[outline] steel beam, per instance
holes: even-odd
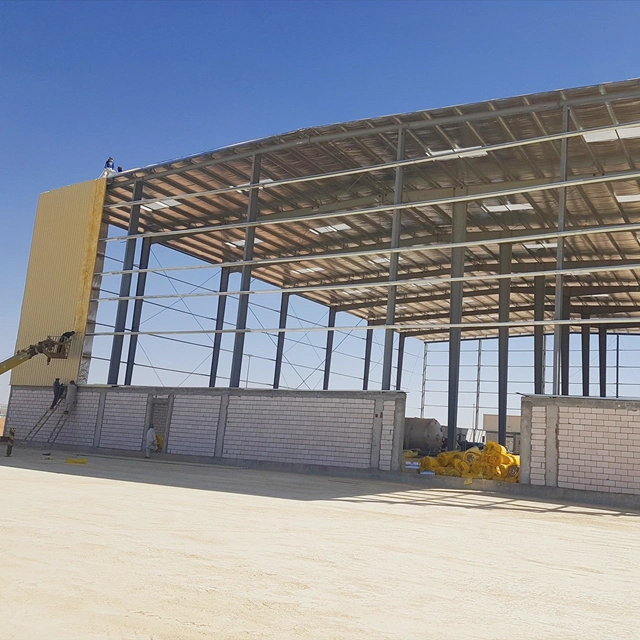
[[[448,394],[448,422],[447,441],[449,450],[455,450],[457,445],[456,436],[458,409],[459,382],[460,372],[461,328],[452,326],[449,330]],[[452,235],[455,242],[464,242],[466,233],[467,207],[465,203],[457,203],[453,205],[452,218]],[[462,280],[451,282],[450,315],[450,324],[460,324],[462,320],[463,286]],[[451,278],[462,278],[464,274],[464,248],[453,248],[451,252]]]
[[[570,325],[566,324],[562,325],[560,333],[561,337],[560,347],[561,351],[561,394],[566,396],[569,395],[570,365]],[[570,297],[565,291],[563,295],[562,320],[570,320]]]
[[[280,331],[277,338],[276,359],[275,363],[273,388],[278,389],[280,385],[280,380],[283,356],[284,355],[285,331]],[[287,320],[289,295],[286,291],[281,294],[281,302],[279,320],[279,329],[285,329]]]
[[[131,287],[132,273],[123,273],[121,277],[118,303],[114,328],[114,333],[122,335],[114,335],[107,379],[107,384],[117,386],[118,382],[124,339],[122,332],[125,331],[128,307],[128,299]],[[136,249],[136,239],[129,237],[126,242],[123,266],[123,271],[131,271],[133,267]],[[140,213],[140,204],[132,204],[128,232],[128,236],[137,236]],[[136,202],[142,198],[143,188],[143,183],[139,180],[134,186],[132,198]]]
[[[363,377],[363,390],[368,390],[369,382],[371,359],[373,336],[373,329],[369,328],[366,333],[365,340],[364,368]],[[367,326],[372,327],[375,321],[369,320]]]
[[[507,414],[508,366],[509,326],[501,326],[498,331],[498,441],[502,446],[506,445]],[[499,322],[508,322],[510,307],[510,280],[504,279],[499,281]],[[512,247],[506,244],[500,246],[500,274],[510,273],[511,269]]]
[[[588,397],[590,392],[589,385],[590,387],[590,326],[584,323],[581,327],[581,352],[582,386],[582,394],[584,397]],[[590,315],[588,311],[582,311],[582,319],[589,319]]]
[[[561,328],[557,323],[554,327],[553,376],[553,395],[560,395],[561,347]],[[558,212],[558,222],[557,227],[558,233],[563,233],[565,229],[566,201],[567,188],[564,186],[559,189]],[[562,274],[557,274],[555,285],[555,305],[554,318],[557,320],[562,318],[563,296],[563,279]],[[566,183],[568,175],[568,141],[565,137],[561,142],[560,181]],[[564,238],[559,237],[557,242],[556,265],[556,270],[562,270],[564,266]],[[569,108],[565,105],[563,109],[563,114],[562,131],[567,133],[569,125]]]
[[[640,98],[640,91],[630,91],[613,94],[604,92],[597,95],[565,100],[528,104],[512,107],[495,108],[473,113],[465,113],[460,115],[435,117],[428,120],[421,119],[402,125],[412,131],[465,122],[488,120],[531,113],[541,113],[547,111],[555,111],[563,107],[606,103],[630,99]],[[210,158],[211,154],[195,156],[187,156],[178,160],[181,166],[168,168],[163,171],[157,171],[167,166],[167,162],[145,167],[148,174],[127,179],[125,175],[113,182],[119,187],[126,186],[139,179],[157,179],[227,162],[231,159],[235,160],[250,157],[256,153],[256,149],[237,150],[233,157]],[[364,125],[361,129],[314,135],[271,144],[260,148],[260,153],[271,153],[297,147],[304,143],[311,145],[361,137],[367,137],[382,133],[392,132],[398,125],[384,125],[373,127]],[[202,163],[184,162],[203,157]],[[609,129],[624,126],[613,124],[602,128]]]
[[[329,386],[331,366],[332,353],[334,338],[334,331],[328,331],[326,339],[325,358],[323,385],[323,390],[328,390]],[[335,328],[336,314],[336,310],[330,306],[329,311],[327,328]]]
[[[544,326],[538,325],[534,327],[534,394],[544,394],[544,378],[543,374],[544,368]],[[536,276],[534,279],[534,320],[539,321],[544,320],[545,286],[545,280],[544,276]]]
[[[130,338],[126,365],[124,385],[128,386],[131,385],[135,361],[135,357],[137,348],[138,336],[135,332],[139,331],[142,313],[143,299],[146,285],[147,271],[140,271],[137,276],[136,289],[136,299],[134,305],[133,315],[131,329],[132,334]],[[149,262],[150,252],[152,241],[145,237],[142,242],[139,264],[139,269],[146,269]]]
[[[216,317],[216,332],[214,336],[212,358],[209,383],[209,387],[216,387],[216,382],[220,356],[220,352],[222,340],[222,333],[218,333],[224,328],[224,322],[227,296],[218,296],[218,301]],[[229,268],[225,267],[220,270],[220,282],[219,289],[220,293],[228,291],[228,287],[230,272]]]
[[[607,386],[607,327],[601,324],[599,327],[598,334],[599,342],[598,340],[599,352],[599,379],[600,397],[606,397],[607,393],[606,384]]]
[[[401,386],[403,365],[404,356],[405,342],[406,337],[404,333],[399,333],[398,352],[397,359],[396,382],[396,390],[399,391],[401,390]]]
[[[241,276],[241,283],[236,324],[236,331],[231,365],[230,388],[238,388],[240,384],[245,336],[244,330],[246,329],[249,298],[249,294],[251,279],[251,264],[246,264],[242,267]],[[253,261],[253,256],[256,226],[247,226],[245,234],[244,257],[245,263]],[[249,196],[247,215],[247,223],[254,223],[257,218],[259,206],[259,190],[252,189]],[[261,160],[260,155],[255,155],[252,162],[251,179],[250,184],[258,184],[260,180]]]
[[[382,390],[389,390],[391,386],[391,375],[393,352],[394,330],[388,328],[385,332],[383,359],[382,382]],[[397,289],[395,285],[388,288],[387,293],[386,325],[394,325],[396,305]],[[400,237],[402,222],[400,209],[393,212],[391,237],[391,249],[397,249],[400,244]],[[402,204],[403,188],[404,168],[401,166],[396,168],[394,192],[394,204]],[[399,254],[394,252],[390,255],[389,272],[389,282],[396,282],[398,277]],[[398,133],[397,156],[398,161],[404,160],[405,150],[405,131],[401,128]]]

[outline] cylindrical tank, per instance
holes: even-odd
[[[404,449],[436,450],[441,448],[443,438],[446,436],[444,427],[436,419],[410,418],[405,418],[404,445]]]

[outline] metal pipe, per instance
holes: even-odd
[[[246,327],[249,299],[249,293],[251,278],[251,265],[247,264],[242,268],[241,277],[241,283],[238,306],[236,329],[242,331],[235,334],[229,386],[233,388],[240,387],[240,382],[243,356],[244,340],[245,334],[242,332]],[[248,226],[246,230],[244,250],[244,261],[250,263],[253,257],[255,234],[255,226]],[[257,218],[259,203],[257,190],[252,190],[249,195],[247,214],[247,221],[251,223]],[[259,155],[255,155],[252,162],[251,184],[259,183],[261,166],[261,159]]]
[[[136,298],[134,306],[131,331],[135,332],[139,330],[141,319],[143,302],[143,298],[138,296],[144,296],[147,274],[143,271],[138,273],[136,285]],[[130,336],[124,382],[125,386],[131,386],[137,348],[138,336],[134,333]],[[152,241],[148,239],[143,239],[139,263],[142,270],[148,266]]]
[[[498,441],[500,445],[506,446],[508,384],[508,370],[509,326],[501,326],[498,331]],[[510,298],[510,280],[505,279],[500,281],[499,292],[499,322],[509,322]],[[500,246],[500,271],[503,275],[511,272],[511,245],[504,244]]]
[[[393,351],[394,330],[387,329],[385,333],[383,355],[382,390],[389,390],[391,386],[391,375]],[[393,283],[387,290],[386,325],[393,325],[395,320],[395,314],[397,287]],[[402,221],[400,209],[393,212],[391,237],[391,249],[399,248]],[[401,204],[403,191],[403,167],[398,167],[396,171],[394,191],[394,204]],[[399,257],[398,252],[390,255],[389,272],[389,283],[397,282]],[[400,162],[404,157],[405,151],[405,131],[401,128],[398,133],[397,158]]]
[[[248,263],[255,267],[276,265],[310,261],[375,256],[382,254],[404,253],[418,251],[423,252],[447,250],[460,247],[470,248],[504,244],[519,244],[532,242],[602,234],[627,233],[640,230],[640,223],[624,225],[608,225],[596,227],[585,227],[567,230],[561,234],[556,231],[541,233],[529,233],[524,236],[487,238],[456,243],[411,244],[395,249],[369,249],[344,252],[332,252],[324,254],[316,254],[289,256],[280,258],[255,260]],[[234,261],[212,264],[158,268],[149,268],[143,271],[150,272],[186,271],[229,267],[236,268],[246,265],[244,261]],[[120,275],[124,273],[135,273],[140,270],[132,269],[130,270],[115,270],[96,273],[96,275],[107,276]]]
[[[453,326],[449,329],[448,389],[448,418],[447,445],[449,450],[455,450],[457,443],[456,438],[457,430],[460,356],[461,346],[461,328]],[[462,319],[464,260],[465,249],[461,248],[456,248],[451,250],[451,276],[457,280],[451,284],[450,313],[450,324],[454,325],[460,323]],[[466,203],[456,203],[453,208],[452,215],[452,236],[455,241],[464,241],[466,232],[467,208]]]
[[[391,204],[352,210],[346,210],[279,218],[271,215],[263,219],[252,221],[208,226],[179,230],[137,234],[134,238],[149,237],[168,238],[235,229],[244,229],[252,227],[287,224],[294,222],[312,222],[329,218],[345,218],[362,215],[372,215],[397,209],[403,210],[413,208],[438,206],[460,202],[470,202],[492,198],[529,193],[533,193],[572,187],[631,180],[640,178],[640,170],[605,175],[574,178],[564,181],[557,181],[527,186],[522,186],[483,193],[429,199],[420,201],[413,201],[397,205]],[[123,241],[121,236],[105,238],[105,242]],[[561,143],[566,146],[566,139]],[[254,190],[250,193],[258,193]]]
[[[333,291],[365,288],[372,289],[393,286],[387,281],[365,283],[351,282],[326,285],[315,285],[303,287],[289,287],[278,290],[269,289],[242,291],[181,294],[162,294],[145,296],[145,299],[161,299],[226,296],[236,296],[241,294],[254,295],[272,295],[286,289],[290,293],[300,293],[318,291]],[[409,284],[424,285],[463,282],[469,282],[498,281],[505,278],[510,279],[520,279],[533,278],[540,275],[540,271],[530,271],[526,272],[515,272],[505,275],[496,273],[475,275],[469,275],[462,277],[437,277],[417,278],[402,281],[403,285]],[[576,268],[552,269],[544,272],[546,276],[563,275],[575,275],[603,273],[614,273],[620,271],[633,271],[640,268],[640,263],[627,263],[618,265],[607,264],[600,267],[594,266]],[[134,295],[123,297],[114,297],[92,298],[91,300],[100,302],[136,299]],[[549,326],[554,322],[548,322]]]
[[[559,233],[564,233],[566,208],[566,185],[568,174],[568,148],[567,139],[563,138],[561,145],[560,179],[564,186],[559,191],[558,218],[557,229]],[[553,395],[560,395],[561,341],[561,333],[559,325],[554,326],[553,378]],[[562,315],[563,293],[563,279],[561,274],[556,274],[555,297],[554,303],[555,307],[554,316],[556,320],[561,319]],[[564,238],[559,238],[557,243],[556,270],[562,270],[564,265]],[[569,109],[565,105],[563,112],[562,128],[564,132],[568,131],[569,121]]]
[[[274,371],[274,377],[273,388],[278,389],[280,384],[280,380],[285,339],[285,331],[278,332],[275,364]],[[287,316],[288,311],[289,293],[283,292],[281,296],[281,302],[279,320],[279,329],[282,330],[286,328]]]
[[[329,386],[331,366],[332,353],[334,337],[334,332],[336,317],[336,310],[330,306],[329,310],[326,341],[324,374],[323,381],[323,390],[328,390]]]
[[[215,387],[219,363],[222,338],[222,331],[224,327],[224,321],[227,296],[219,296],[218,301],[216,317],[216,331],[214,338],[212,357],[209,382],[209,387]],[[230,273],[230,268],[222,268],[220,272],[220,279],[219,292],[227,292]]]
[[[404,333],[399,333],[398,348],[397,360],[396,379],[396,390],[399,391],[401,390],[401,386],[404,356],[405,342],[406,337]]]
[[[607,333],[606,326],[601,324],[598,331],[599,345],[599,375],[600,397],[606,397],[607,393],[606,387],[607,383]]]
[[[534,394],[538,395],[544,393],[543,369],[544,365],[544,327],[540,325],[534,327]],[[534,279],[534,320],[539,321],[544,320],[545,284],[545,276],[536,276]]]
[[[495,329],[505,325],[511,328],[559,324],[568,324],[572,326],[580,326],[586,322],[578,319],[546,321],[539,322],[534,320],[514,321],[506,323],[494,322],[456,323],[412,324],[400,324],[389,327],[380,324],[378,328],[382,330],[389,328],[405,331],[414,330],[435,331],[442,332],[454,328],[458,328],[462,330],[475,329]],[[322,331],[345,332],[350,332],[368,330],[366,325],[330,327],[303,327],[289,328],[282,330],[278,328],[252,328],[241,330],[245,333],[276,334],[282,331],[297,333],[306,333]],[[135,335],[208,335],[234,333],[239,331],[235,329],[224,329],[219,331],[215,330],[181,330],[159,331],[138,331]],[[617,318],[597,318],[597,324],[608,325],[619,327],[629,324],[638,325],[638,318]],[[86,333],[90,336],[111,336],[116,335],[114,331]],[[130,331],[123,331],[117,335],[131,335]],[[594,323],[593,318],[585,323]],[[444,339],[437,342],[444,342]]]
[[[107,384],[117,386],[118,382],[123,346],[125,329],[132,275],[122,273],[116,315],[114,326],[114,332],[107,379]],[[123,265],[125,270],[131,270],[133,266],[135,255],[139,221],[140,204],[131,205],[131,211]],[[142,198],[143,188],[142,182],[136,182],[133,190],[134,200]]]
[[[363,378],[363,390],[368,390],[369,382],[371,359],[373,336],[373,328],[368,328],[366,333],[365,342],[364,367]],[[372,327],[374,322],[370,320],[368,322],[368,327]]]

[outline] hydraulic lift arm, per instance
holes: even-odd
[[[68,355],[71,338],[75,332],[67,332],[61,336],[50,336],[44,340],[20,350],[5,360],[0,361],[0,375],[8,371],[29,360],[39,354],[44,354],[47,358],[47,364],[53,359],[66,359]]]

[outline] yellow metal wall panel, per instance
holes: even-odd
[[[45,357],[40,355],[14,369],[11,378],[11,385],[45,386],[51,384],[57,376],[65,383],[78,377],[86,328],[107,180],[99,179],[73,185],[42,194],[39,199],[29,261],[16,350],[51,336],[72,330],[76,331],[67,360],[52,360],[48,366]]]

